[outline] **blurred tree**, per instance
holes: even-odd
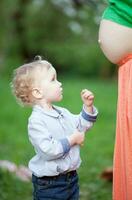
[[[30,53],[29,51],[28,53],[27,43],[25,41],[25,27],[23,21],[25,17],[27,5],[32,2],[30,1],[32,0],[19,0],[18,2],[18,6],[16,10],[15,9],[11,16],[12,21],[14,21],[14,25],[13,30],[14,28],[13,32],[15,36],[17,39],[17,44],[19,48],[17,48],[17,52],[19,49],[19,54],[22,55],[23,58],[25,58],[29,57]]]

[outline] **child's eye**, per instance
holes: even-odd
[[[51,80],[51,81],[55,81],[57,78],[56,74],[54,75],[53,76]]]
[[[55,79],[55,77],[53,77],[51,81],[54,81]]]

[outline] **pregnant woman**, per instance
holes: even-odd
[[[117,114],[116,135],[114,155],[113,174],[113,200],[132,200],[132,0],[109,0],[109,4],[108,8],[104,11],[100,25],[99,34],[99,43],[102,50],[107,58],[113,63],[118,65],[118,97]]]

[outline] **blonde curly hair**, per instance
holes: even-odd
[[[39,57],[39,60],[29,63],[23,65],[14,70],[13,77],[13,81],[12,79],[11,85],[12,91],[17,100],[19,104],[24,105],[32,106],[34,104],[35,100],[32,95],[32,91],[33,87],[35,87],[36,82],[37,78],[37,73],[36,73],[39,69],[40,73],[44,68],[48,69],[52,66],[48,61],[44,60],[41,60]]]

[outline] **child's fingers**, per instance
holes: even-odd
[[[89,95],[86,93],[84,93],[83,96],[85,98],[87,98]]]
[[[89,94],[88,96],[88,94],[83,94],[82,97],[84,99],[88,99]]]
[[[82,96],[85,98],[89,99],[93,99],[94,97],[95,96],[91,93],[84,93]]]

